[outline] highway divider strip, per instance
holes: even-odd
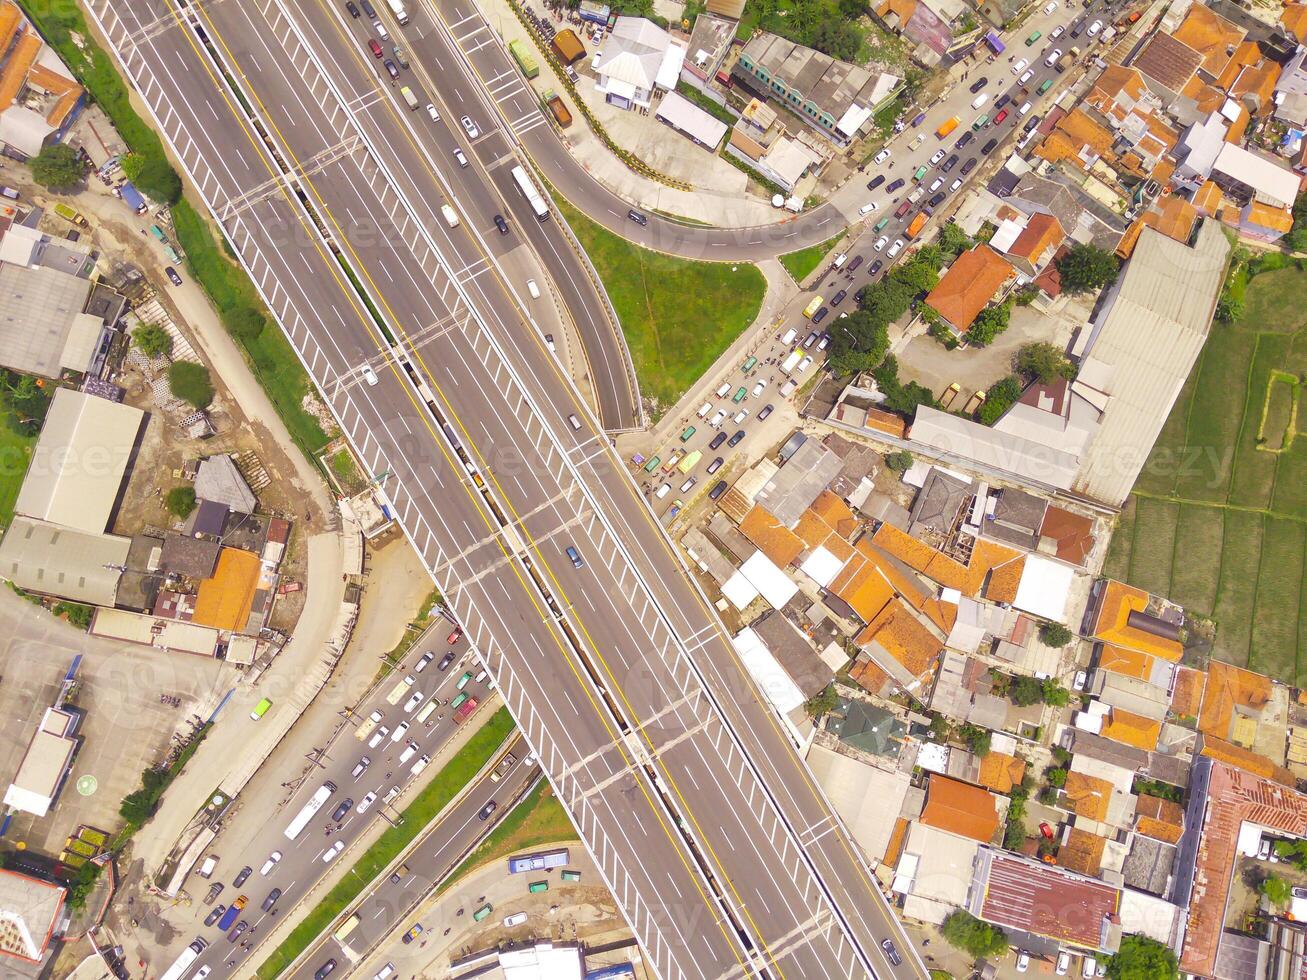
[[[517,731],[506,707],[500,707],[471,737],[402,812],[398,821],[386,830],[262,963],[255,974],[261,980],[271,980],[297,964],[312,948],[316,939],[345,912],[351,909],[370,884],[404,859],[428,827],[435,823],[477,783]]]

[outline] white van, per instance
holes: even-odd
[[[789,328],[782,337],[780,342],[782,346],[787,346],[791,344],[797,335],[796,329]]]
[[[724,397],[732,391],[732,386],[730,382],[725,382],[716,390],[715,395],[719,398]]]
[[[972,102],[970,107],[974,110],[978,110],[989,102],[989,94],[981,92]]]
[[[539,299],[541,295],[538,285],[534,279],[528,279],[525,284],[532,299]]]
[[[419,775],[430,763],[430,757],[424,754],[415,762],[410,771],[413,776]]]
[[[709,402],[704,402],[697,412],[697,417],[701,419],[707,417],[712,410],[712,404]]]
[[[848,258],[847,253],[837,253],[832,264],[833,268],[838,269],[844,265]]]
[[[419,748],[418,744],[414,740],[409,740],[399,759],[401,764],[406,762],[418,752]]]
[[[441,213],[447,225],[451,228],[457,227],[460,223],[458,216],[452,207],[447,204],[441,204]]]
[[[720,427],[725,420],[726,414],[724,410],[718,410],[709,422],[710,427],[715,429]]]
[[[877,210],[877,206],[876,202],[871,202],[859,208],[859,216],[864,217],[868,214]]]
[[[1058,5],[1057,0],[1051,0],[1043,9],[1044,15],[1049,15],[1058,9]]]
[[[503,927],[512,927],[521,924],[527,920],[527,914],[524,911],[511,914],[503,919]]]
[[[218,863],[218,856],[214,855],[207,856],[202,865],[196,873],[200,877],[207,879],[211,877]]]
[[[373,20],[373,27],[381,41],[389,41],[390,37],[384,25],[379,21]]]

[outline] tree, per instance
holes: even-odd
[[[126,179],[133,182],[138,180],[145,165],[146,158],[139,154],[132,151],[119,158],[119,165]]]
[[[1302,251],[1307,250],[1307,193],[1302,193],[1296,198],[1293,208],[1293,226],[1286,240],[1288,247],[1293,251]]]
[[[872,371],[872,376],[881,392],[886,396],[882,408],[911,418],[918,404],[924,404],[932,407],[936,404],[932,391],[915,382],[910,382],[905,385],[898,379],[896,358],[892,355],[887,355],[879,366]]]
[[[0,371],[0,404],[12,417],[10,424],[19,434],[32,435],[39,431],[49,405],[49,396],[43,382],[31,376],[8,371]]]
[[[173,362],[169,369],[169,378],[170,390],[174,396],[187,402],[198,408],[205,408],[212,402],[214,391],[208,370],[202,365],[188,361]]]
[[[1269,901],[1272,905],[1279,906],[1287,905],[1292,897],[1291,888],[1287,881],[1275,873],[1270,873],[1261,880],[1257,887],[1259,893]]]
[[[1010,375],[997,382],[989,388],[986,399],[978,411],[977,418],[983,425],[993,425],[1020,397],[1022,389],[1019,378]]]
[[[1039,637],[1045,645],[1056,648],[1064,647],[1072,641],[1074,634],[1063,625],[1052,622],[1043,622],[1039,628]]]
[[[182,188],[180,178],[163,156],[152,156],[147,158],[135,183],[138,189],[152,198],[170,205],[175,204],[180,197]]]
[[[1106,970],[1109,980],[1174,980],[1178,975],[1176,956],[1170,948],[1154,940],[1139,935],[1128,935],[1122,938],[1119,951],[1108,960]]]
[[[928,292],[936,286],[939,280],[938,272],[927,262],[914,260],[894,269],[891,275],[894,280],[912,288],[915,295]]]
[[[1098,290],[1114,282],[1119,270],[1117,260],[1112,253],[1089,244],[1075,244],[1056,262],[1063,291],[1074,295]]]
[[[1025,377],[1032,377],[1043,383],[1049,383],[1059,378],[1072,379],[1076,373],[1074,367],[1057,346],[1044,342],[1025,344],[1019,349],[1016,361],[1018,372]]]
[[[1052,768],[1047,771],[1045,775],[1046,781],[1050,786],[1060,789],[1065,786],[1068,776],[1068,770],[1061,768]]]
[[[30,165],[33,178],[38,184],[55,191],[69,190],[77,186],[83,178],[85,168],[76,151],[63,143],[54,143],[43,148],[38,155],[31,160]]]
[[[1017,850],[1024,843],[1026,836],[1024,825],[1020,820],[1010,818],[1005,826],[1003,846],[1010,850]]]
[[[950,221],[944,224],[940,230],[936,243],[938,247],[950,256],[955,257],[973,246],[973,240],[955,223]]]
[[[980,346],[986,346],[1007,329],[1010,321],[1011,306],[1008,302],[996,306],[992,304],[981,310],[966,333],[968,342]]]
[[[165,498],[165,505],[168,511],[180,519],[185,519],[196,507],[196,494],[194,488],[190,486],[177,486],[169,490]]]
[[[914,461],[912,453],[906,450],[901,450],[887,454],[883,459],[887,468],[894,472],[901,474],[906,472],[912,465]]]
[[[837,324],[831,332],[831,345],[828,361],[836,375],[844,376],[874,369],[883,361],[889,346],[888,326],[865,309],[858,309],[845,318],[837,319]]]
[[[1008,938],[1001,929],[983,922],[964,910],[957,910],[947,917],[942,926],[942,934],[945,940],[955,948],[964,951],[976,959],[1000,956],[1007,952]]]
[[[151,323],[145,323],[138,327],[132,334],[132,338],[138,348],[149,358],[153,358],[169,354],[172,348],[172,338],[161,326]]]
[[[862,34],[851,21],[834,16],[826,16],[816,23],[811,34],[811,46],[839,60],[850,61],[857,55],[862,43]]]
[[[816,718],[828,713],[834,709],[838,703],[838,697],[834,684],[828,684],[823,690],[807,700],[804,704],[804,708],[809,718]]]
[[[1052,677],[1044,679],[1042,683],[1042,698],[1046,704],[1056,707],[1064,707],[1070,703],[1070,692]]]
[[[1226,323],[1231,323],[1243,318],[1245,309],[1243,299],[1233,294],[1227,289],[1219,296],[1214,315],[1219,322]]]
[[[973,754],[982,757],[989,753],[991,742],[991,733],[985,729],[970,723],[965,723],[957,731],[957,735],[967,746]]]
[[[1043,689],[1041,683],[1033,677],[1022,675],[1013,678],[1008,688],[1008,696],[1016,705],[1023,707],[1035,704],[1043,700]]]

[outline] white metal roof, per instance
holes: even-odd
[[[13,781],[5,793],[4,804],[40,817],[46,815],[67,770],[77,743],[75,737],[65,734],[71,726],[71,715],[53,708],[48,708],[30,742]]]
[[[55,392],[16,503],[16,513],[98,535],[107,529],[145,414],[140,409],[62,387]]]
[[[804,704],[803,694],[769,650],[764,640],[752,629],[746,627],[732,638],[732,643],[746,669],[757,685],[779,714],[785,715]]]
[[[910,784],[909,774],[882,769],[816,744],[809,750],[806,760],[814,776],[828,796],[837,813],[844,820],[856,842],[867,855],[878,860],[884,855]]]
[[[42,115],[22,105],[12,104],[0,114],[0,141],[19,150],[29,156],[37,156],[42,149],[45,139],[56,130]]]
[[[0,951],[34,962],[40,960],[63,907],[66,888],[13,871],[0,870]]]
[[[804,561],[800,567],[801,571],[807,575],[822,588],[826,588],[834,579],[838,575],[844,564],[838,557],[823,547],[818,546]]]
[[[925,406],[918,406],[909,433],[910,440],[966,460],[1003,470],[1014,475],[1063,489],[1070,486],[1079,461],[1075,456],[1060,449],[1045,445]]]
[[[84,532],[16,515],[0,544],[0,575],[22,589],[94,605],[113,606],[118,585],[131,543],[129,538]]]
[[[758,591],[741,571],[737,571],[722,587],[723,596],[738,610],[745,610],[759,595]]]
[[[1257,200],[1280,207],[1290,207],[1296,198],[1300,184],[1300,176],[1291,170],[1233,143],[1226,143],[1217,156],[1213,167],[1213,171],[1233,178],[1255,190]]]
[[[656,117],[689,136],[706,147],[717,148],[728,129],[727,125],[675,92],[668,92],[661,101],[655,113]]]
[[[741,567],[740,572],[758,592],[773,608],[780,609],[799,591],[797,585],[761,551],[756,551]]]
[[[644,17],[618,17],[610,35],[606,41],[597,71],[607,88],[613,79],[639,89],[652,90],[657,82],[671,38],[667,32]]]
[[[1030,554],[1026,558],[1016,597],[1012,604],[1017,608],[1048,620],[1065,624],[1067,617],[1067,603],[1075,573],[1072,567],[1061,562],[1035,554]]]

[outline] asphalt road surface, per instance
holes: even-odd
[[[178,8],[163,0],[120,6],[97,0],[88,5],[193,181],[205,197],[370,472],[377,476],[406,533],[467,629],[659,976],[718,976],[731,970],[777,977],[918,977],[924,974],[866,866],[741,664],[707,601],[696,589],[594,421],[507,291],[465,220],[450,228],[440,216],[440,198],[409,198],[356,119],[364,113],[383,125],[376,87],[348,89],[323,74],[300,26],[279,2]],[[339,268],[338,249],[386,323],[384,334]],[[240,81],[261,133],[223,85],[223,73]],[[906,957],[892,967],[879,944],[894,938]]]
[[[506,750],[516,760],[500,772],[500,781],[492,781],[489,772],[472,786],[467,793],[421,841],[402,864],[409,870],[397,883],[388,876],[378,879],[354,908],[360,923],[341,942],[326,932],[308,949],[298,969],[285,975],[290,980],[312,980],[314,973],[330,959],[336,959],[338,973],[383,941],[408,918],[417,902],[509,811],[511,802],[541,775],[538,766],[527,762],[528,749],[520,737],[512,741]],[[494,801],[496,808],[485,820],[481,815],[485,807]]]
[[[430,631],[427,643],[416,644],[405,661],[376,691],[357,706],[357,720],[347,725],[324,747],[320,768],[307,777],[290,798],[242,800],[245,807],[267,807],[267,824],[240,853],[224,849],[221,835],[210,852],[220,856],[219,870],[210,883],[224,886],[212,905],[195,903],[196,934],[210,943],[195,967],[210,966],[214,979],[240,971],[249,954],[241,944],[257,944],[260,928],[293,904],[339,859],[351,863],[360,856],[347,848],[375,820],[395,821],[407,799],[385,800],[393,792],[395,797],[415,776],[412,768],[436,755],[457,728],[447,703],[462,691],[481,700],[488,694],[487,679],[475,680],[479,668],[465,639],[447,643],[447,629]],[[329,782],[336,788],[298,836],[289,840],[286,828],[318,789]],[[203,920],[220,906],[229,906],[242,895],[247,901],[230,929],[246,926],[234,940]],[[189,886],[196,899],[204,896],[209,887],[197,878]],[[423,721],[417,720],[433,699],[439,702]],[[383,715],[375,727],[368,719],[375,710]],[[250,871],[239,886],[234,883],[245,867]],[[439,668],[447,653],[454,656],[444,669]],[[368,726],[362,739],[356,736],[362,722]]]

